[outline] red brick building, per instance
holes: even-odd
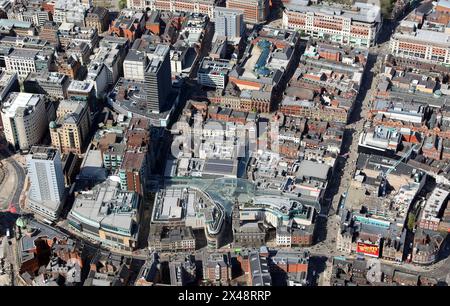
[[[128,38],[127,39],[132,42],[137,38],[139,38],[143,31],[145,27],[145,13],[137,13],[133,14],[124,14],[120,15],[117,19],[113,21],[109,27],[109,34],[120,37]]]

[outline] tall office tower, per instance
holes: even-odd
[[[244,10],[244,22],[249,23],[256,24],[266,22],[269,15],[270,5],[269,0],[227,0],[227,8],[236,9],[240,9]]]
[[[33,146],[27,157],[27,167],[30,180],[30,190],[28,196],[28,207],[35,212],[52,220],[57,219],[63,205],[64,193],[64,177],[61,159],[59,151],[51,147]]]
[[[236,37],[240,37],[243,33],[245,29],[244,16],[244,10],[240,9],[233,9],[221,7],[217,7],[215,10],[215,30],[218,36]]]
[[[148,63],[144,73],[144,86],[147,97],[147,113],[161,113],[171,108],[167,100],[170,91],[172,82],[171,77],[170,57],[169,59],[170,50],[169,45],[159,45],[156,46],[153,52],[147,52]]]

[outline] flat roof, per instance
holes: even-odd
[[[299,177],[313,177],[321,179],[326,180],[331,167],[328,165],[324,163],[320,163],[308,160],[304,160],[300,162],[300,164],[299,168],[297,172],[297,173]]]
[[[41,82],[45,81],[46,82],[58,84],[62,84],[68,77],[64,74],[56,72],[49,72],[45,71],[43,72],[31,72],[27,77],[26,81],[32,80],[41,81]]]
[[[27,227],[36,229],[35,235],[23,235],[21,239],[21,249],[22,255],[21,253],[22,258],[27,255],[26,252],[36,247],[35,242],[38,238],[44,237],[50,240],[53,240],[53,238],[64,239],[68,237],[65,234],[47,225],[32,219],[28,221]]]
[[[437,217],[443,205],[445,205],[445,204],[448,199],[450,192],[438,186],[434,189],[432,193],[426,202],[425,206],[423,209],[423,211],[421,219],[424,220],[432,220]],[[435,220],[439,222],[439,219]]]
[[[132,170],[136,171],[141,169],[145,161],[146,153],[140,152],[126,152],[120,168],[126,170]]]
[[[340,16],[351,19],[356,21],[370,23],[377,22],[381,22],[381,11],[379,6],[370,3],[356,2],[354,3],[353,7],[360,9],[358,10],[352,10],[345,7],[341,5],[327,5],[323,3],[319,4],[310,4],[309,0],[291,0],[283,5],[287,8],[287,9],[300,12],[331,15]]]
[[[18,57],[30,59],[34,59],[39,53],[39,51],[40,50],[19,48],[20,49],[14,49],[9,56],[10,57]]]
[[[41,95],[35,94],[25,93],[19,92],[21,93],[14,93],[10,94],[9,99],[3,103],[2,112],[7,116],[11,118],[15,116],[18,109],[21,108],[30,108],[34,107],[38,104],[41,99]]]
[[[58,151],[54,148],[50,147],[38,146],[33,146],[31,149],[30,154],[32,159],[35,160],[53,160],[55,157]]]
[[[103,163],[102,154],[100,150],[90,150],[86,155],[83,163],[83,167],[102,167]]]
[[[91,190],[81,193],[76,196],[74,204],[69,216],[78,220],[86,222],[91,225],[97,224],[102,228],[107,230],[111,227],[116,227],[124,229],[128,231],[128,236],[133,236],[132,229],[133,219],[136,213],[136,209],[134,205],[135,198],[135,192],[121,191],[118,182],[109,179],[104,182],[96,186]],[[122,230],[121,234],[126,234]],[[102,227],[106,224],[107,228]]]
[[[25,28],[29,28],[33,25],[30,22],[22,21],[14,19],[0,19],[0,27],[12,27]]]
[[[88,93],[93,89],[94,85],[94,83],[90,81],[86,81],[72,80],[68,88],[68,91],[75,92],[83,92]]]
[[[146,56],[146,52],[133,49],[130,49],[125,59],[125,61],[142,62],[142,63],[145,62]]]
[[[396,39],[402,40],[402,39],[416,42],[420,42],[426,44],[431,43],[437,45],[442,45],[446,47],[450,47],[450,34],[444,32],[440,32],[422,29],[418,29],[414,32],[410,33],[400,33],[398,32],[393,35],[393,38]]]
[[[204,164],[203,173],[207,174],[222,175],[227,175],[236,176],[237,174],[237,164],[238,166],[237,160],[227,160],[211,159],[207,159]]]

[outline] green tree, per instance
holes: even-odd
[[[415,219],[416,219],[414,214],[413,213],[409,213],[408,215],[408,219],[407,224],[408,229],[412,231],[414,229],[415,223]]]
[[[121,10],[125,8],[127,4],[127,0],[119,0],[119,9]]]
[[[380,3],[381,8],[381,12],[384,18],[388,18],[388,20],[391,16],[392,11],[394,7],[396,1],[394,0],[381,0]]]

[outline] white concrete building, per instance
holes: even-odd
[[[198,78],[197,82],[201,85],[216,88],[225,88],[228,77],[229,72],[233,69],[234,65],[230,60],[222,59],[216,59],[204,58],[201,63],[197,74]]]
[[[25,10],[15,10],[17,11],[12,10],[7,13],[8,17],[8,19],[14,19],[22,21],[24,21],[32,23],[37,26],[42,26],[45,22],[50,20],[49,12],[39,9],[28,8]]]
[[[114,85],[117,81],[119,77],[120,73],[120,69],[119,65],[120,61],[120,50],[117,48],[105,47],[102,47],[94,49],[94,54],[91,58],[91,63],[95,63],[99,65],[102,64],[105,66],[107,74],[107,85]]]
[[[393,55],[405,58],[438,64],[450,65],[450,34],[446,32],[439,32],[431,30],[419,29],[414,32],[406,33],[395,33],[392,37],[389,44],[390,50]]]
[[[129,80],[140,81],[144,81],[144,75],[148,60],[145,52],[136,50],[130,50],[127,55],[123,63],[124,74],[124,78]]]
[[[310,4],[310,0],[291,0],[284,3],[285,9],[283,12],[282,23],[284,29],[300,30],[315,38],[327,38],[333,42],[364,47],[369,47],[374,45],[382,24],[381,10],[379,6],[369,3],[355,2],[351,8],[347,8],[335,5],[334,6],[323,4]]]
[[[181,75],[182,72],[185,65],[186,59],[186,54],[189,48],[185,47],[181,47],[183,48],[179,48],[176,50],[170,50],[170,55],[171,73],[174,75]]]
[[[450,194],[448,190],[442,186],[437,186],[433,191],[423,207],[420,218],[418,220],[420,228],[432,230],[437,231],[441,219],[440,216],[442,212],[445,208],[448,202],[448,199]]]
[[[93,82],[97,98],[101,98],[106,95],[107,91],[106,91],[108,84],[108,77],[107,68],[103,63],[99,63],[95,62],[96,63],[91,63],[88,67],[88,74],[86,80],[92,81]]]
[[[62,207],[64,196],[64,177],[62,168],[62,164],[59,151],[53,148],[48,147],[34,146],[31,150],[27,157],[27,163],[28,175],[30,179],[30,188],[28,196],[28,207],[35,212],[54,221],[57,218]]]
[[[30,72],[36,72],[36,64],[35,59],[39,52],[38,50],[28,49],[15,49],[12,53],[5,57],[5,65],[7,71],[17,72],[19,79],[23,80],[27,77]]]
[[[163,10],[173,12],[200,13],[207,15],[211,18],[214,16],[215,0],[127,0],[127,7],[133,9],[142,10],[146,9],[155,10]]]
[[[245,30],[244,15],[244,9],[233,9],[221,7],[217,7],[215,10],[215,14],[214,18],[215,24],[215,32],[220,36],[224,36],[232,38],[240,37]]]
[[[70,23],[74,23],[78,25],[84,26],[85,25],[84,21],[87,9],[80,0],[57,0],[54,6],[53,21],[61,23],[67,22]]]
[[[23,93],[11,93],[6,101],[4,101],[1,111],[1,115],[6,139],[13,146],[22,150],[27,150],[32,146],[40,142],[46,131],[48,123],[47,113],[44,100],[42,95]]]

